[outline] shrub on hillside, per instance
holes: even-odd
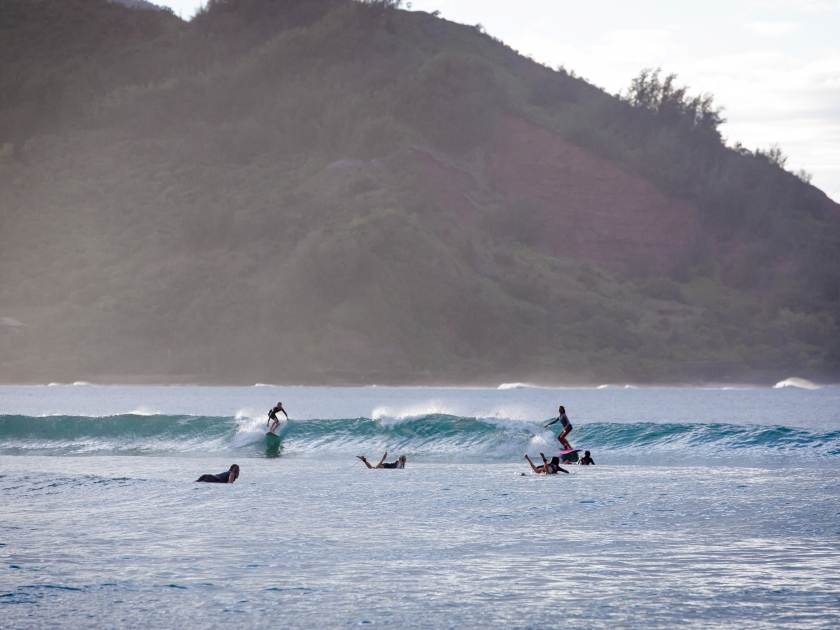
[[[504,105],[503,93],[496,82],[492,68],[480,59],[454,53],[441,53],[429,59],[413,74],[404,80],[397,108],[398,117],[418,130],[436,147],[459,154],[465,152],[492,138],[495,119]]]

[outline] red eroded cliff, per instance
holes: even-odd
[[[481,223],[479,208],[501,200],[511,206],[525,201],[533,207],[541,229],[535,246],[553,255],[591,261],[613,271],[643,268],[651,272],[664,272],[675,254],[685,247],[699,230],[697,211],[692,204],[667,197],[647,182],[624,172],[614,164],[566,142],[554,132],[522,119],[510,116],[501,121],[494,141],[480,160],[467,164],[432,149],[416,147],[400,158],[400,169],[412,173],[425,196],[441,210],[434,221],[441,236],[446,240],[455,220],[480,229]],[[492,192],[482,185],[481,179],[489,181]]]
[[[687,244],[699,227],[696,209],[689,203],[669,198],[641,179],[627,174],[611,162],[596,157],[580,148],[565,142],[555,133],[520,118],[508,117],[501,123],[496,141],[488,153],[487,166],[494,188],[510,201],[526,199],[535,205],[545,225],[540,245],[554,255],[587,259],[613,270],[619,270],[642,263],[652,271],[663,271],[673,255]]]

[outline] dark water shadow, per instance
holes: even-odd
[[[277,458],[281,456],[283,451],[283,443],[281,439],[270,438],[266,438],[266,458]]]

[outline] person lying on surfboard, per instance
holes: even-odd
[[[277,405],[268,412],[268,419],[265,426],[268,426],[271,422],[271,426],[268,432],[273,434],[276,429],[279,425],[280,421],[277,417],[277,412],[281,412],[285,415],[287,422],[289,419],[287,412],[283,409],[282,402],[278,402]]]
[[[552,457],[551,462],[547,461],[544,453],[539,453],[543,461],[543,466],[535,466],[527,453],[525,457],[531,466],[535,474],[556,474],[559,472],[563,472],[569,475],[569,472],[560,466],[560,459],[556,456]]]
[[[371,463],[367,461],[365,455],[357,456],[369,469],[402,469],[405,467],[406,459],[405,455],[401,455],[394,462],[388,463],[384,461],[387,456],[387,450],[383,455],[379,463],[375,466],[371,465]]]
[[[577,463],[580,465],[595,465],[594,461],[590,455],[590,451],[586,450],[584,454],[584,457]]]
[[[566,450],[572,450],[572,446],[565,437],[571,432],[573,428],[566,414],[564,406],[560,406],[558,410],[560,414],[555,420],[544,425],[544,429],[554,424],[559,421],[563,428],[557,438]]]
[[[228,471],[216,475],[208,474],[203,475],[195,482],[222,483],[234,483],[238,477],[240,469],[238,465],[233,464]]]

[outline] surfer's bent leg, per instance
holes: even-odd
[[[567,448],[565,449],[571,450],[572,446],[565,437],[572,431],[572,426],[567,426],[558,436],[558,440]]]

